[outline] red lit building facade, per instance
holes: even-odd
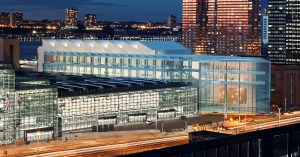
[[[211,0],[183,0],[182,21],[182,44],[187,47],[192,49],[194,54],[223,55],[261,56],[261,51],[261,0],[217,0],[219,1]]]
[[[278,107],[281,108],[282,113],[283,112],[288,112],[300,109],[300,65],[284,65],[274,64],[272,65],[271,80],[271,111],[276,112]]]

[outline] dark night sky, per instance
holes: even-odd
[[[182,0],[0,0],[1,7],[0,11],[7,11],[9,12],[20,11],[24,13],[24,19],[52,19],[50,20],[59,19],[65,19],[65,8],[73,7],[78,9],[79,15],[79,20],[83,20],[84,14],[88,13],[92,13],[97,15],[97,20],[102,21],[151,21],[166,22],[168,16],[172,13],[177,17],[177,21],[181,23]]]

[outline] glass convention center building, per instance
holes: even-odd
[[[85,40],[52,39],[43,41],[43,45],[38,48],[38,70],[41,72],[53,72],[76,75],[81,75],[85,74],[108,78],[113,77],[152,79],[166,80],[170,82],[184,82],[191,83],[197,88],[198,94],[197,107],[195,113],[199,112],[242,113],[254,114],[261,112],[269,113],[270,95],[270,62],[261,58],[253,57],[218,56],[192,55],[190,50],[175,42],[163,41],[126,41],[104,40]]]
[[[63,132],[73,131],[90,128],[97,125],[115,125],[129,123],[142,122],[146,120],[165,119],[183,116],[193,116],[200,112],[205,113],[217,112],[221,113],[252,114],[262,112],[269,113],[270,91],[270,62],[260,58],[250,57],[206,56],[192,55],[190,50],[175,42],[149,41],[121,41],[99,40],[44,40],[42,46],[38,48],[38,70],[41,72],[15,71],[10,64],[0,63],[0,124],[0,144],[11,143],[19,139],[27,141],[34,141],[53,138],[61,136]]]

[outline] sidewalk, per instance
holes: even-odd
[[[37,142],[33,142],[27,145],[21,143],[17,144],[11,144],[6,147],[3,144],[0,149],[0,157],[5,156],[20,156],[37,155],[38,153],[42,153],[58,151],[74,149],[78,148],[82,148],[98,146],[105,145],[138,141],[157,138],[162,136],[161,134],[155,133],[154,134],[152,129],[151,131],[127,131],[106,133],[84,133],[76,134],[77,136],[76,138],[74,133],[66,135],[69,140],[65,141],[64,136],[55,141],[52,140],[48,143],[44,141]],[[7,149],[7,155],[3,154]]]

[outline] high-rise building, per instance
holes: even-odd
[[[10,63],[14,69],[18,69],[19,67],[19,65],[20,43],[19,39],[9,38],[7,39],[0,39],[0,62]]]
[[[11,14],[11,19],[10,23],[12,27],[17,27],[18,25],[23,23],[23,13],[19,12],[15,12]]]
[[[68,29],[78,29],[78,10],[73,8],[68,9],[67,7],[66,12],[66,21],[65,28]]]
[[[299,8],[300,2],[296,1],[279,0],[270,0],[269,3],[268,13],[269,15],[269,37],[268,56],[269,60],[274,63],[283,64],[292,64],[296,63],[296,64],[300,63],[300,46],[299,42],[300,38],[300,24],[299,26],[300,15]]]
[[[182,32],[182,44],[192,49],[194,54],[224,55],[244,55],[257,56],[261,55],[261,15],[262,5],[264,2],[257,0],[224,0],[214,1],[210,0],[206,1],[194,0],[183,0],[183,9]]]
[[[175,17],[172,13],[170,16],[168,16],[167,26],[170,28],[175,28],[176,26],[176,15]]]
[[[0,27],[9,27],[10,21],[10,13],[2,11],[1,13],[0,11]]]
[[[84,25],[86,29],[94,29],[92,28],[96,27],[97,22],[96,21],[96,15],[92,14],[86,14],[84,17]]]

